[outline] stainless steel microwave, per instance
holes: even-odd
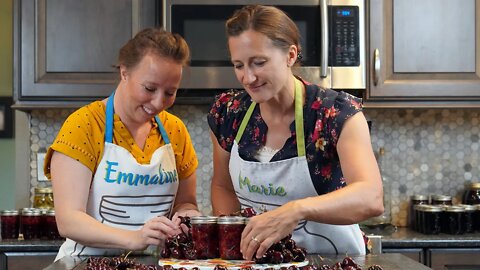
[[[199,89],[219,89],[242,88],[235,76],[233,66],[230,61],[224,27],[225,20],[237,9],[244,5],[255,4],[274,5],[285,11],[296,23],[301,33],[302,58],[301,65],[294,72],[308,81],[329,88],[341,90],[358,89],[366,89],[365,1],[363,0],[213,0],[163,0],[163,25],[166,30],[178,33],[185,38],[191,48],[191,66],[185,73],[182,81],[181,88],[190,90]]]

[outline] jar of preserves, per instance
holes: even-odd
[[[198,216],[196,217],[191,217],[191,230],[193,243],[197,254],[197,259],[209,259],[218,258],[218,232],[217,217],[209,216]]]
[[[40,238],[41,222],[41,212],[37,209],[33,209],[29,209],[23,210],[21,216],[21,231],[25,240],[38,239]]]
[[[429,199],[427,195],[412,195],[410,201],[408,216],[408,226],[413,230],[418,230],[415,228],[416,222],[416,217],[414,207],[417,205],[426,205],[429,203]]]
[[[462,227],[463,225],[463,232],[468,233],[473,233],[475,230],[475,224],[474,217],[476,209],[475,206],[471,205],[461,204],[457,206],[459,206],[463,208],[464,210],[463,222]]]
[[[1,239],[18,239],[19,235],[19,214],[17,210],[1,210],[0,215]]]
[[[46,235],[48,239],[54,240],[61,239],[58,229],[55,216],[55,210],[51,209],[46,214],[45,223],[46,221],[45,227]]]
[[[423,207],[419,210],[421,211],[422,228],[421,232],[425,234],[439,234],[441,231],[441,219],[440,219],[442,211],[442,207],[438,206],[430,205]]]
[[[430,205],[419,204],[414,206],[414,213],[415,219],[414,217],[415,222],[414,226],[414,230],[421,233],[424,233],[424,209],[428,208]]]
[[[242,232],[245,227],[245,217],[229,216],[218,217],[218,228],[219,248],[219,252],[220,258],[228,260],[242,260],[242,254],[240,251],[240,244]]]
[[[45,208],[50,209],[54,208],[54,204],[53,193],[52,188],[48,187],[43,188],[39,187],[36,187],[38,188],[35,188],[35,193],[34,197],[33,206],[35,208]]]
[[[464,213],[465,211],[463,207],[457,206],[445,206],[442,215],[442,232],[445,233],[455,235],[459,235],[464,233],[463,229],[463,225],[464,221],[463,219]]]
[[[476,204],[475,206],[474,204],[475,209],[474,216],[474,230],[478,232],[480,232],[480,204]]]
[[[432,195],[431,198],[431,204],[434,205],[442,205],[449,206],[453,205],[452,197],[447,195]]]
[[[462,203],[471,205],[480,204],[480,182],[476,183],[471,183],[465,184],[465,190],[462,199]]]

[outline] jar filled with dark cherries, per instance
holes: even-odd
[[[420,206],[419,212],[421,224],[420,223],[421,228],[420,232],[426,234],[439,234],[441,231],[441,220],[442,206],[426,205],[421,207]]]
[[[414,206],[414,218],[415,222],[413,226],[415,231],[422,233],[424,233],[424,209],[428,208],[430,205],[419,204]]]
[[[480,182],[478,183],[469,183],[465,184],[465,190],[462,199],[462,203],[465,204],[473,205],[480,204]]]
[[[55,215],[55,211],[53,208],[46,213],[45,220],[45,227],[46,235],[48,239],[55,240],[62,239],[59,233],[57,226]]]
[[[475,231],[480,232],[480,204],[476,204],[475,206],[474,204],[475,209],[474,216],[474,227]]]
[[[463,225],[463,232],[468,233],[473,233],[475,230],[475,223],[474,219],[476,208],[474,205],[471,205],[461,204],[457,206],[459,206],[463,208],[464,209],[463,222],[462,227]]]
[[[449,206],[453,205],[452,197],[447,195],[432,195],[431,198],[431,204],[434,205],[440,205]]]
[[[38,239],[40,239],[42,214],[41,214],[40,210],[31,208],[27,209],[22,210],[21,219],[20,217],[21,223],[21,231],[25,240]]]
[[[1,239],[18,239],[19,235],[19,212],[16,210],[2,210],[0,213],[0,217],[1,221],[0,225],[1,229]]]
[[[197,259],[209,259],[218,258],[218,232],[217,217],[209,216],[198,216],[196,217],[191,217],[191,230],[193,243],[197,254]]]
[[[465,210],[463,207],[459,206],[445,206],[442,215],[442,232],[445,233],[455,235],[459,235],[464,233],[463,226],[464,228],[464,219]]]
[[[224,216],[218,218],[218,226],[219,248],[219,252],[220,258],[228,260],[242,260],[242,254],[240,251],[240,245],[241,237],[243,230],[245,226],[245,218],[236,216]]]
[[[411,229],[416,230],[416,215],[414,207],[417,205],[426,205],[429,203],[429,199],[427,195],[412,195],[411,198],[409,207],[408,218],[408,225]]]

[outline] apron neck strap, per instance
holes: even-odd
[[[113,143],[113,132],[114,104],[114,100],[115,90],[109,97],[107,102],[106,111],[106,123],[105,138],[105,142]],[[165,144],[169,144],[170,142],[169,138],[157,114],[154,118],[158,126],[158,128],[165,143]]]
[[[305,156],[305,141],[304,134],[303,111],[302,84],[297,78],[296,78],[294,78],[295,82],[295,128],[296,134],[297,150],[298,156]],[[238,144],[245,130],[247,124],[252,114],[257,103],[253,101],[249,107],[240,125],[239,129],[235,138],[235,140]]]

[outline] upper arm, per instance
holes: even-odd
[[[372,149],[370,136],[366,120],[362,112],[358,112],[347,120],[344,124],[343,128],[337,143],[337,150],[339,157],[343,174],[348,184],[358,181],[371,181],[371,183],[381,183],[379,169]]]
[[[233,187],[229,171],[230,153],[223,149],[219,144],[214,134],[210,132],[211,139],[213,147],[213,170],[212,185],[222,186],[222,187],[233,190]]]
[[[189,176],[185,178],[181,179],[180,180],[178,189],[175,200],[175,205],[180,205],[186,203],[197,205],[196,196],[196,173],[194,172]]]
[[[74,159],[59,152],[54,152],[51,161],[51,178],[55,202],[55,207],[57,216],[61,216],[69,211],[74,210],[84,212],[86,211],[87,204],[89,195],[89,191],[92,179],[92,173],[89,168]]]

